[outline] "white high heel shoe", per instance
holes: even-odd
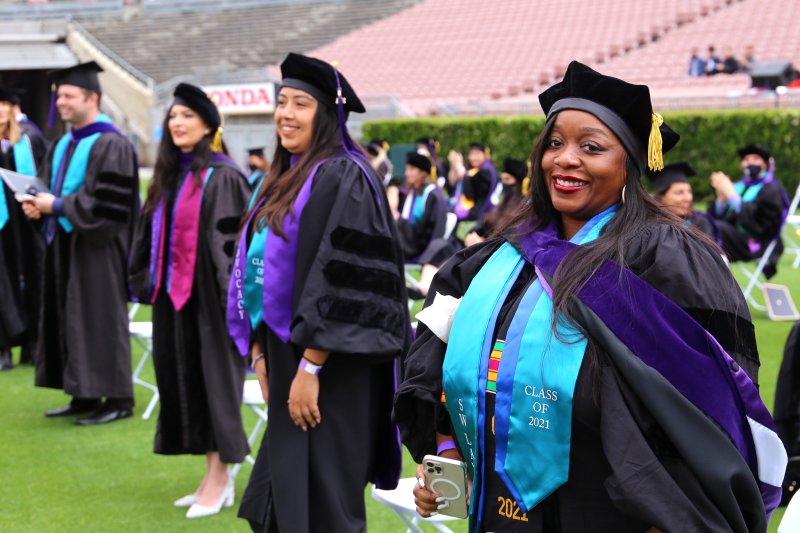
[[[228,481],[220,497],[215,504],[208,506],[203,506],[196,502],[189,508],[186,514],[186,518],[189,519],[204,517],[213,515],[219,513],[223,507],[228,508],[233,506],[234,502],[234,488],[233,479],[229,477]]]
[[[185,507],[189,507],[197,502],[198,498],[195,494],[191,494],[180,498],[174,501],[174,506],[180,508]]]

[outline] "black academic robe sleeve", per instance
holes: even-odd
[[[229,166],[214,167],[214,171],[203,195],[203,204],[201,212],[205,242],[209,243],[211,256],[215,267],[215,275],[220,293],[220,302],[226,302],[231,269],[235,250],[239,226],[252,190],[246,177],[241,171]]]
[[[435,431],[451,435],[449,416],[441,403],[442,385],[442,369],[447,345],[420,322],[417,327],[415,341],[404,361],[403,380],[396,393],[393,417],[401,432],[401,438],[416,462],[421,463],[424,455],[436,452]],[[432,282],[424,307],[429,307],[437,294],[461,298],[466,292],[472,280],[483,265],[503,243],[503,239],[495,238],[462,250],[450,258],[437,273]]]
[[[65,214],[76,230],[97,244],[107,244],[128,227],[138,205],[139,184],[137,160],[133,145],[126,138],[114,133],[105,133],[99,137],[92,147],[86,172],[84,185],[76,193],[62,197]]]
[[[749,202],[743,202],[739,213],[729,210],[720,217],[716,217],[731,223],[736,226],[747,235],[762,242],[768,242],[778,234],[782,221],[782,213],[784,208],[782,186],[775,181],[764,185],[754,200]],[[709,206],[709,213],[715,217],[715,205],[713,201]]]
[[[47,153],[48,146],[46,140],[40,135],[34,132],[26,132],[29,138],[31,145],[33,158],[37,169],[41,166],[43,160]]]
[[[402,254],[394,222],[379,178],[370,170],[371,175],[368,179],[356,164],[346,158],[335,158],[321,166],[314,179],[310,198],[301,215],[294,292],[294,310],[291,328],[291,342],[299,346],[344,354],[356,354],[368,357],[376,362],[399,356],[405,350],[410,329],[403,278]],[[371,179],[378,197],[369,183]]]
[[[759,358],[752,321],[741,291],[720,253],[681,228],[662,224],[646,226],[624,250],[628,268],[682,308],[712,334],[726,351],[742,366],[754,383],[758,383]]]
[[[132,297],[136,300],[147,304],[151,303],[147,300],[150,283],[150,271],[152,216],[152,214],[146,214],[142,213],[137,219],[133,235],[130,253],[128,273],[128,282]]]
[[[441,197],[433,192],[428,195],[423,215],[416,223],[400,218],[397,222],[397,228],[404,255],[407,260],[417,257],[425,250],[433,239],[442,237],[446,220],[446,209]]]

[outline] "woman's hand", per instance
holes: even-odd
[[[308,372],[299,366],[291,385],[288,402],[289,413],[294,423],[304,431],[307,431],[308,427],[314,428],[322,421],[318,405],[319,391],[319,376]],[[319,366],[323,366],[329,358],[329,352],[309,348],[304,351],[303,358],[307,361]]]
[[[732,181],[725,173],[717,171],[712,173],[710,177],[710,182],[715,191],[717,196],[722,202],[726,202],[728,198],[729,198],[735,194],[735,190]]]
[[[318,407],[319,387],[319,377],[309,373],[299,367],[291,385],[288,402],[289,413],[294,423],[304,431],[307,431],[308,427],[315,428],[321,421],[320,411]]]
[[[268,371],[266,364],[266,357],[263,357],[263,353],[260,345],[258,342],[254,342],[251,351],[251,361],[253,361],[253,368],[258,379],[264,401],[268,404],[269,400]]]
[[[26,201],[21,204],[23,212],[29,219],[33,220],[37,220],[41,218],[42,214],[36,206],[36,204],[32,201]]]
[[[444,497],[438,493],[429,491],[425,486],[426,482],[425,469],[424,465],[418,465],[416,472],[417,483],[414,486],[413,492],[417,513],[425,519],[438,514],[438,506],[444,502]]]

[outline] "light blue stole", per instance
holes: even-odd
[[[36,176],[36,167],[30,140],[27,134],[23,134],[18,142],[12,148],[14,156],[15,168],[18,173],[30,176]],[[0,231],[4,228],[9,219],[9,215],[5,191],[5,185],[0,182]]]
[[[494,426],[496,438],[495,468],[523,511],[530,510],[568,480],[573,392],[587,344],[587,340],[565,321],[558,321],[556,335],[552,330],[552,300],[537,277],[527,288],[510,325],[498,373]],[[497,317],[526,260],[510,243],[504,243],[490,258],[474,278],[462,299],[454,318],[443,367],[443,385],[447,406],[461,450],[465,457],[473,478],[473,491],[470,514],[480,524],[483,507],[483,464],[481,457],[484,444],[486,382]],[[589,220],[570,241],[577,244],[586,244],[596,239],[604,226],[616,213],[616,205]]]
[[[743,202],[750,202],[754,201],[765,184],[765,180],[764,180],[752,185],[745,191],[745,183],[741,181],[734,184],[734,188],[736,192],[741,198]]]
[[[88,136],[77,143],[64,175],[63,184],[57,196],[62,197],[76,193],[84,184],[89,157],[93,145],[102,134],[102,131]],[[51,183],[54,187],[57,182],[59,169],[72,139],[72,133],[66,133],[58,142],[54,151],[51,173]],[[58,217],[58,222],[67,233],[73,232],[73,226],[66,216]],[[106,115],[101,113],[95,122],[102,122],[111,123],[111,119]]]
[[[413,202],[407,219],[413,224],[415,224],[423,217],[428,197],[438,186],[434,184],[428,184],[423,190],[421,195],[413,193]]]
[[[252,330],[256,329],[263,319],[264,256],[269,229],[266,224],[255,223],[251,240],[247,250],[246,260],[243,304],[251,322]],[[256,206],[257,191],[260,190],[264,176],[263,174],[256,184],[248,206],[248,211],[259,209],[263,204],[263,202]],[[243,235],[239,238],[246,239],[247,235]]]

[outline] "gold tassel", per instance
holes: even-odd
[[[436,166],[432,164],[431,167],[430,175],[433,182],[436,183],[437,179],[437,168]],[[433,163],[432,160],[431,163]]]
[[[221,153],[223,152],[222,138],[224,126],[224,117],[220,112],[220,124],[217,129],[213,137],[210,147],[212,152]],[[219,107],[218,96],[217,98],[215,94],[214,98],[209,98],[215,106]]]
[[[383,141],[381,146],[385,153],[386,151],[387,155],[390,149],[390,145],[387,141]]]
[[[663,150],[663,141],[659,127],[663,124],[663,117],[659,114],[654,112],[652,115],[652,125],[648,143],[648,167],[654,171],[659,171],[664,168],[662,148]]]
[[[532,167],[530,159],[526,160],[528,171],[526,177],[523,179],[521,187],[523,196],[527,196],[530,190]]]

